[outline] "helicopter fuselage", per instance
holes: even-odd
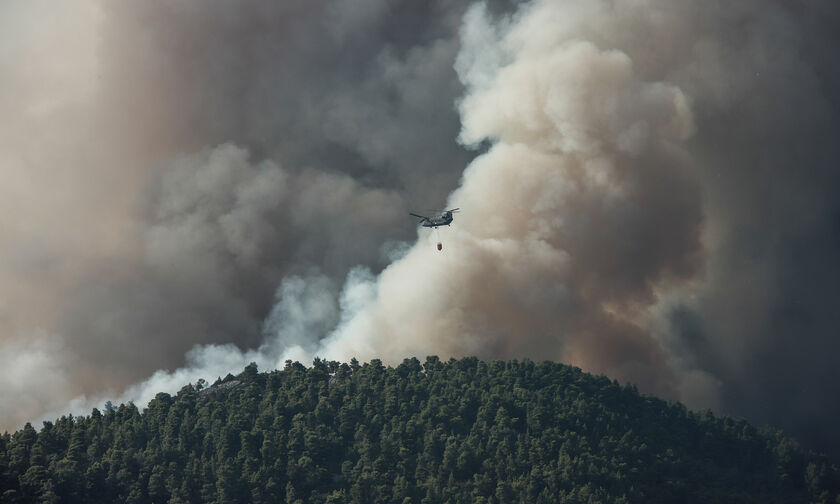
[[[428,227],[449,226],[453,219],[451,212],[446,212],[440,215],[428,218],[420,224],[424,227]]]
[[[430,217],[413,213],[409,214],[420,219],[420,223],[422,227],[436,228],[442,226],[449,226],[453,220],[453,212],[460,210],[456,208],[457,209],[448,210],[438,213]]]

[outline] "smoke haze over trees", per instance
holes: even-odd
[[[83,411],[109,397],[144,401],[202,377],[212,379],[255,360],[264,369],[282,366],[286,357],[380,358],[390,363],[424,355],[553,358],[638,384],[643,391],[781,426],[811,447],[838,453],[837,295],[840,267],[837,144],[840,74],[836,61],[838,14],[832,3],[643,1],[422,2],[346,1],[248,2],[7,2],[0,6],[0,402],[0,427],[11,428],[54,412]],[[417,238],[408,210],[462,206],[439,254],[423,230]]]

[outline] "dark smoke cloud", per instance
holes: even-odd
[[[232,342],[248,348],[260,345],[262,321],[272,307],[274,291],[286,275],[313,269],[342,278],[353,265],[377,262],[384,235],[398,236],[407,211],[400,196],[390,191],[360,187],[354,180],[342,174],[305,170],[293,173],[268,160],[252,165],[245,150],[231,145],[226,145],[179,157],[161,167],[159,184],[150,191],[149,206],[155,210],[140,239],[140,258],[123,273],[98,270],[109,280],[79,287],[57,324],[72,335],[75,347],[84,349],[86,360],[98,362],[107,375],[132,382],[156,367],[172,368],[183,362],[183,354],[196,344]]]
[[[637,383],[646,391],[785,427],[811,447],[840,453],[840,441],[833,427],[838,397],[836,287],[840,279],[837,145],[840,75],[836,61],[838,14],[832,3],[623,1],[506,3],[341,1],[251,2],[27,2],[0,6],[0,175],[3,179],[0,218],[0,397],[3,427],[13,428],[48,411],[84,408],[108,395],[141,401],[200,377],[213,378],[253,361],[270,368],[290,357],[383,358],[394,363],[409,355],[554,358]],[[444,251],[438,254],[425,231],[416,243],[406,211],[446,205],[465,209],[443,235]]]
[[[261,345],[265,321],[286,278],[331,278],[329,294],[336,297],[349,271],[359,265],[380,270],[414,233],[404,217],[410,207],[440,205],[472,155],[457,144],[458,119],[454,101],[461,88],[452,64],[457,50],[457,27],[465,5],[434,3],[390,6],[383,2],[198,2],[123,4],[92,2],[6,4],[2,70],[4,193],[1,314],[3,355],[21,364],[4,367],[17,386],[6,389],[5,426],[12,427],[79,394],[117,393],[159,368],[172,369],[185,363],[185,353],[195,344],[231,343],[245,349]],[[37,387],[33,377],[47,374],[62,387]]]

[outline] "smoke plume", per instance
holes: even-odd
[[[109,398],[145,402],[157,393],[234,372],[253,361],[263,369],[282,367],[285,359],[381,359],[394,364],[409,356],[555,359],[638,385],[646,392],[784,427],[810,447],[840,453],[840,440],[833,428],[838,390],[836,286],[840,277],[836,162],[840,79],[836,58],[838,15],[829,1],[803,5],[753,0],[739,3],[650,0],[490,2],[269,1],[91,2],[12,2],[0,7],[0,192],[0,360],[2,428],[63,411],[80,412]],[[408,211],[461,207],[450,229],[416,231]]]

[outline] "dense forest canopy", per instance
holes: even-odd
[[[40,431],[27,424],[21,431],[0,436],[0,501],[7,503],[49,502],[210,503],[451,503],[839,502],[840,472],[826,457],[807,453],[777,430],[757,429],[745,421],[688,410],[682,405],[639,394],[635,387],[584,373],[580,369],[552,362],[510,361],[483,362],[473,357],[445,362],[429,356],[424,363],[410,358],[397,367],[386,367],[379,361],[341,363],[316,359],[311,368],[289,361],[284,369],[260,374],[255,364],[210,386],[203,382],[184,387],[175,397],[161,393],[141,412],[133,403],[93,411],[89,416],[45,422]]]

